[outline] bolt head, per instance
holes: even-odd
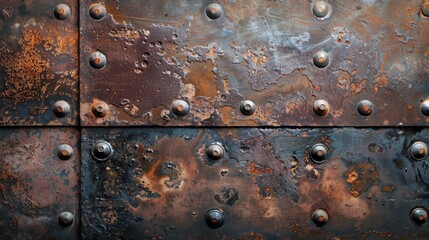
[[[71,10],[69,6],[65,4],[58,4],[54,9],[54,15],[57,19],[61,20],[65,20],[69,18],[71,15]]]
[[[91,55],[89,61],[90,66],[97,70],[102,69],[106,66],[107,62],[107,60],[106,56],[102,53],[98,51],[91,53]]]
[[[329,14],[330,8],[329,4],[324,1],[318,1],[313,4],[313,9],[312,9],[314,16],[316,16],[318,18],[323,18],[327,16]]]
[[[223,146],[219,143],[213,143],[215,144],[211,144],[206,150],[206,153],[209,158],[209,159],[214,160],[218,160],[222,158],[223,158],[224,154],[224,150]]]
[[[92,154],[93,158],[99,161],[104,161],[110,158],[113,154],[113,149],[110,144],[106,141],[102,140],[97,140],[99,141],[96,141],[92,149]]]
[[[256,110],[256,106],[253,101],[247,100],[243,100],[240,106],[240,110],[243,115],[249,116],[253,114]]]
[[[363,116],[368,116],[372,114],[374,110],[374,106],[373,103],[367,100],[362,100],[364,101],[360,101],[358,105],[358,113]]]
[[[72,158],[74,154],[73,148],[70,145],[66,144],[62,144],[58,146],[56,152],[57,152],[57,156],[62,160],[68,160]]]
[[[225,218],[223,211],[219,209],[212,209],[208,211],[207,212],[205,216],[205,221],[207,225],[211,228],[218,228],[222,226],[224,224]]]
[[[182,100],[174,100],[172,104],[172,112],[177,116],[184,116],[188,114],[190,110],[189,104],[186,101]]]
[[[421,104],[420,108],[421,112],[424,116],[429,117],[429,99],[425,100],[421,103]]]
[[[69,226],[73,223],[74,217],[72,213],[68,212],[61,212],[59,216],[59,223],[64,226]]]
[[[104,6],[100,4],[94,4],[90,7],[89,14],[94,20],[100,20],[104,18],[106,13],[106,10]]]
[[[414,223],[419,225],[424,223],[426,222],[428,218],[428,214],[426,210],[427,209],[425,209],[421,207],[417,207],[413,209],[411,213],[411,219]]]
[[[422,4],[422,14],[427,17],[429,17],[429,1],[426,1],[426,2]]]
[[[310,151],[310,157],[313,161],[314,162],[319,164],[325,162],[328,158],[328,148],[323,144],[318,143],[313,146]]]
[[[97,102],[93,104],[91,110],[95,117],[96,116],[98,118],[102,118],[106,116],[109,113],[110,109],[106,102],[101,101],[97,101]]]
[[[316,209],[313,213],[311,218],[312,218],[313,223],[320,227],[326,224],[329,220],[329,216],[327,212],[325,210],[321,209]]]
[[[66,101],[62,100],[55,102],[53,106],[53,111],[56,117],[61,118],[65,117],[70,114],[70,106]]]
[[[328,102],[324,100],[316,100],[313,105],[313,109],[314,111],[317,115],[322,116],[327,115],[329,113],[330,107]]]
[[[327,52],[323,51],[319,51],[315,53],[313,57],[313,62],[316,67],[320,68],[324,68],[328,66],[330,62],[330,58]]]
[[[426,144],[423,142],[419,141],[414,143],[413,143],[410,149],[410,154],[414,160],[422,160],[427,158],[428,156],[428,148]]]
[[[211,3],[213,4],[209,4],[206,8],[206,13],[209,18],[214,20],[220,18],[223,14],[223,10],[220,4],[216,3]]]

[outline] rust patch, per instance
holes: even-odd
[[[347,183],[349,183],[350,189],[351,194],[356,197],[365,191],[369,190],[369,187],[376,186],[379,180],[379,173],[377,172],[375,164],[368,162],[363,162],[365,163],[360,163],[356,165],[349,168],[345,173],[347,177]]]
[[[200,96],[204,96],[208,97],[213,98],[217,96],[216,77],[213,71],[214,65],[209,62],[205,63],[199,62],[195,62],[190,65],[190,73],[183,79],[183,83],[190,84],[194,85],[195,89],[195,95],[196,97]]]
[[[262,174],[269,174],[273,173],[273,169],[267,166],[262,166],[260,165],[256,162],[252,162],[248,164],[247,169],[248,173],[252,174],[250,175],[258,176]]]

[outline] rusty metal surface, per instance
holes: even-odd
[[[79,239],[79,190],[80,155],[78,146],[80,135],[78,129],[64,128],[20,128],[8,129],[2,128],[0,134],[0,239]],[[59,144],[67,144],[71,146],[74,152],[72,157],[68,160],[61,160],[57,155],[56,149]],[[60,213],[65,211],[72,213],[74,217],[73,225],[65,226],[60,225],[59,220]]]
[[[30,0],[26,1],[8,0],[1,0],[0,5],[0,125],[76,125],[78,120],[78,27],[78,1],[68,0],[61,1],[57,0],[41,1]],[[53,108],[54,103],[60,100],[66,100],[72,109],[68,116],[60,118],[54,115]],[[71,8],[71,14],[68,19],[60,20],[53,15],[56,4],[65,3]]]
[[[211,126],[368,126],[427,125],[427,119],[420,111],[420,103],[428,97],[429,61],[429,18],[422,15],[421,0],[403,1],[388,0],[384,1],[360,0],[328,1],[331,11],[325,19],[317,19],[312,12],[313,1],[288,0],[284,1],[244,0],[219,1],[223,14],[217,19],[208,18],[206,8],[211,1],[169,1],[151,0],[105,1],[101,4],[106,10],[104,18],[96,20],[90,16],[90,9],[97,1],[81,0],[81,6],[81,107],[81,119],[86,126],[110,125]],[[173,100],[181,99],[189,103],[190,111],[186,116],[178,116],[172,111]],[[88,61],[95,51],[103,53],[108,61],[102,69],[93,69]],[[313,62],[313,55],[320,50],[327,52],[331,63],[325,68],[317,68]],[[320,99],[326,100],[331,107],[327,116],[318,116],[313,111],[313,102]],[[256,112],[249,117],[240,113],[240,102],[246,99],[253,101],[256,105]],[[375,107],[371,116],[361,116],[357,110],[361,100],[370,100]],[[109,112],[97,118],[91,108],[101,101],[108,104]]]
[[[83,129],[81,151],[82,157],[82,235],[84,239],[427,239],[429,235],[427,224],[419,225],[413,223],[410,217],[411,211],[416,207],[428,208],[429,166],[427,152],[423,160],[414,160],[410,155],[410,146],[417,141],[429,142],[427,129],[396,128],[382,129],[293,129],[229,128],[206,129],[165,128],[112,128],[108,129]],[[212,230],[204,222],[205,212],[213,208],[222,210],[225,216],[223,226]],[[98,140],[104,140],[112,146],[113,155],[100,161],[93,158],[92,148]],[[328,160],[317,165],[310,158],[310,148],[317,143],[327,145]],[[219,160],[210,160],[206,154],[206,147],[216,142],[225,148],[224,157]],[[325,226],[318,227],[310,220],[314,209],[322,209],[328,212],[329,220]]]

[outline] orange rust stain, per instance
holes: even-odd
[[[210,97],[214,98],[217,94],[216,76],[212,70],[214,66],[211,62],[195,62],[190,65],[191,70],[188,75],[183,81],[184,83],[193,84],[195,87],[195,92],[196,96],[203,96]]]
[[[378,183],[379,173],[377,172],[374,164],[369,162],[364,162],[354,166],[348,169],[345,173],[347,177],[347,182],[350,186],[350,191],[352,194],[354,196],[361,193],[361,192],[366,191],[371,187]]]
[[[257,176],[261,174],[269,174],[273,172],[273,171],[274,170],[267,166],[262,166],[253,161],[247,167],[247,169],[248,173],[253,174],[251,175]]]
[[[394,186],[390,185],[385,185],[387,186],[383,186],[382,191],[383,192],[393,192],[394,190]]]
[[[382,88],[387,87],[389,83],[389,79],[384,75],[380,75],[382,76],[378,76],[375,80],[376,84],[377,87]]]
[[[221,113],[222,117],[222,120],[223,124],[228,124],[233,118],[232,113],[234,109],[232,107],[228,106],[223,106],[216,109]]]
[[[263,240],[263,235],[258,233],[254,233],[253,231],[247,234],[245,234],[241,236],[241,240]]]
[[[348,176],[347,181],[349,183],[353,183],[357,178],[358,177],[358,173],[355,171],[351,172]]]

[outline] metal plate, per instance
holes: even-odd
[[[427,125],[427,118],[420,113],[420,103],[428,97],[429,85],[429,38],[427,33],[429,19],[421,14],[421,0],[403,1],[327,1],[332,11],[323,19],[316,18],[312,12],[313,1],[288,0],[282,1],[249,0],[219,1],[223,14],[217,19],[210,19],[206,13],[206,8],[211,1],[167,1],[153,0],[103,1],[107,14],[100,20],[92,19],[89,12],[95,1],[81,0],[81,118],[85,126],[105,125],[236,126],[406,126]],[[178,99],[186,100],[190,106],[190,113],[181,117],[172,112],[172,102]],[[106,55],[107,63],[103,69],[93,69],[89,63],[90,55],[97,51]],[[327,52],[330,57],[330,64],[325,68],[317,68],[313,62],[313,55],[320,50]],[[325,99],[330,105],[330,112],[322,117],[313,113],[313,102],[319,99]],[[369,99],[374,105],[374,113],[369,116],[361,116],[358,112],[358,102]],[[256,104],[256,112],[249,117],[240,113],[240,102],[246,99],[251,100]],[[110,108],[102,117],[96,117],[91,109],[102,101]]]
[[[263,129],[247,128],[231,129],[137,128],[113,129],[84,129],[82,135],[82,235],[84,239],[297,239],[428,239],[427,223],[420,225],[413,224],[410,217],[412,209],[416,207],[428,208],[429,163],[427,156],[421,161],[413,160],[409,155],[410,146],[418,140],[429,144],[428,130],[403,128],[399,129],[355,129],[351,128],[333,129]],[[113,147],[113,156],[103,161],[94,160],[91,154],[95,141],[105,140]],[[224,225],[216,229],[209,228],[204,221],[205,212],[213,208],[222,209],[225,217]],[[328,160],[320,165],[310,160],[309,151],[314,144],[325,144],[328,149]],[[216,162],[207,158],[206,147],[215,142],[224,145],[225,156]],[[325,209],[329,215],[329,222],[322,227],[317,227],[310,218],[314,209]]]
[[[52,129],[17,128],[13,129],[0,129],[0,239],[79,239],[79,224],[80,220],[79,205],[79,189],[78,184],[80,168],[79,139],[79,131],[75,129],[68,129],[58,128]],[[74,154],[69,160],[60,160],[57,155],[57,146],[61,144],[67,144],[72,147]],[[65,211],[74,214],[74,222],[67,227],[59,224],[59,214]]]
[[[78,19],[78,2],[73,0],[33,1],[1,0],[0,6],[0,125],[76,125],[78,120],[77,116],[78,112],[78,33],[77,29]],[[58,118],[53,111],[53,104],[60,100],[66,101],[70,106],[70,112],[66,117]],[[55,6],[61,3],[66,3],[71,10],[70,18],[63,20],[56,19],[54,15]]]

